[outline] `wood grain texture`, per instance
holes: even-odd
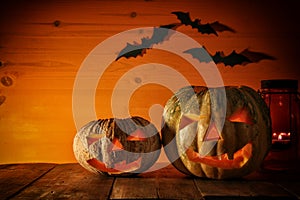
[[[11,199],[107,199],[109,195],[110,189],[112,185],[114,178],[102,176],[96,176],[87,171],[78,164],[64,164],[56,167],[42,178],[38,180]]]
[[[95,47],[108,38],[123,31],[135,28],[159,26],[179,22],[171,12],[176,11],[190,12],[192,19],[200,18],[202,23],[219,21],[233,28],[237,33],[222,32],[218,37],[210,35],[201,35],[196,30],[189,27],[181,26],[178,30],[203,45],[212,52],[223,50],[226,55],[234,49],[240,52],[246,48],[267,53],[275,57],[276,61],[264,60],[258,63],[230,68],[221,64],[217,66],[225,85],[248,85],[257,90],[260,86],[260,79],[289,78],[299,79],[300,75],[297,69],[299,40],[299,32],[294,30],[299,17],[296,2],[290,0],[279,3],[268,0],[263,2],[259,1],[242,1],[232,0],[221,2],[216,0],[208,1],[189,0],[185,1],[178,0],[170,1],[155,0],[151,1],[135,0],[126,1],[116,0],[112,1],[98,0],[92,0],[82,1],[78,0],[48,1],[23,0],[19,1],[12,0],[1,3],[0,22],[0,77],[10,77],[13,82],[8,87],[0,82],[0,138],[0,163],[47,162],[67,163],[75,161],[72,150],[72,141],[77,130],[74,124],[72,105],[72,92],[76,75],[84,60]],[[95,103],[97,117],[105,118],[112,117],[111,100],[113,89],[118,80],[131,69],[145,63],[153,62],[165,64],[178,72],[188,79],[191,84],[204,85],[203,77],[196,73],[194,68],[181,58],[175,55],[150,50],[144,56],[136,59],[121,59],[117,62],[113,62],[104,73],[97,87]],[[128,83],[130,87],[136,83],[134,78],[140,78],[140,88],[130,100],[130,114],[140,116],[150,120],[149,110],[154,103],[164,106],[165,102],[172,94],[168,88],[143,85],[143,80],[148,78],[137,75]],[[175,85],[178,78],[158,71],[155,77]],[[155,115],[156,122],[160,121],[160,112]],[[140,42],[141,38],[128,42]],[[15,156],[7,155],[6,150],[10,152]],[[99,66],[103,67],[99,59]]]
[[[269,174],[264,173],[260,173],[248,178],[222,181],[218,180],[202,179],[186,176],[176,171],[170,166],[151,172],[132,177],[110,177],[92,174],[83,168],[77,163],[61,164],[59,165],[35,163],[37,164],[9,164],[0,166],[0,185],[1,199],[86,199],[183,199],[204,199],[202,200],[220,199],[299,199],[299,194],[298,189],[300,185],[299,180],[294,180],[293,176],[294,172],[284,173],[276,173],[278,178],[268,180]],[[299,174],[299,167],[296,173]]]
[[[160,178],[158,181],[159,186],[158,187],[158,195],[160,199],[203,199],[203,198],[200,192],[197,188],[192,178],[179,179],[173,178]]]
[[[11,197],[15,195],[20,192],[45,174],[53,168],[55,167],[55,164],[37,164],[31,165],[25,164],[22,164],[18,165],[1,165],[0,169],[0,198],[2,199],[6,199]]]
[[[278,186],[268,182],[246,181],[233,181],[235,180],[229,181],[210,181],[196,180],[197,185],[205,199],[216,199],[225,197],[232,198],[236,198],[240,199],[250,197],[254,199],[256,198],[260,199],[261,198],[269,199],[273,198],[284,199],[295,199],[295,196],[293,196],[287,192],[282,188]]]
[[[156,180],[153,178],[118,178],[114,183],[112,191],[110,198],[113,199],[155,199],[159,196],[157,196],[156,185]]]

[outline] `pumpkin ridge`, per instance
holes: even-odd
[[[173,123],[169,121],[170,118],[170,114],[175,115],[173,119],[177,119],[177,114],[178,116],[181,112],[181,108],[179,104],[179,99],[181,96],[184,97],[184,92],[187,88],[182,88],[173,95],[166,103],[166,104],[165,108],[163,112],[162,126],[161,133],[162,131],[162,136],[163,146],[165,151],[168,158],[177,169],[184,174],[193,175],[183,164],[179,158],[178,151],[176,144],[176,123],[177,122]]]
[[[226,125],[230,127],[230,130],[229,128],[225,129],[227,130],[227,134],[223,134],[228,138],[224,139],[226,141],[230,141],[230,144],[224,145],[229,147],[226,150],[231,160],[232,158],[233,160],[234,153],[239,149],[249,142],[250,141],[244,141],[242,140],[247,139],[241,134],[240,133],[241,129],[240,124],[226,122],[228,123]],[[226,117],[227,121],[236,110],[241,109],[247,104],[247,100],[246,100],[244,95],[240,90],[238,87],[231,87],[233,86],[226,88],[227,100],[227,108]],[[230,134],[235,133],[235,136]],[[229,138],[227,137],[232,136]]]
[[[143,172],[152,166],[158,158],[160,153],[161,143],[159,135],[154,125],[146,120],[139,118],[141,124],[150,124],[146,128],[142,126],[141,127],[146,135],[148,131],[155,131],[153,137],[148,138],[144,141],[127,141],[127,136],[126,131],[133,131],[137,129],[137,124],[129,118],[123,119],[109,118],[111,119],[98,119],[100,120],[90,122],[83,126],[77,133],[74,138],[73,149],[75,157],[81,166],[94,173],[100,173],[108,175],[116,175],[125,176]],[[95,140],[88,146],[88,138]],[[115,148],[112,146],[115,141],[117,147]],[[126,130],[121,130],[120,126],[121,127]],[[113,168],[118,168],[118,170]],[[120,169],[124,168],[124,170]]]
[[[251,88],[243,86],[239,87],[235,86],[225,86],[226,98],[219,94],[219,89],[222,95],[222,88],[209,88],[201,86],[192,86],[194,94],[189,87],[184,87],[174,94],[166,103],[163,114],[163,125],[161,130],[163,146],[169,159],[178,170],[189,175],[219,179],[241,177],[257,169],[263,160],[264,155],[267,154],[271,144],[271,132],[269,112],[265,103],[256,91]],[[187,146],[200,155],[212,156],[211,158],[217,158],[213,156],[226,154],[227,159],[224,164],[218,165],[216,160],[209,160],[207,156],[205,163],[201,158],[198,162],[192,162],[188,157],[187,153],[184,152],[186,141],[192,142]],[[219,132],[220,138],[217,142],[211,141],[204,141],[203,139],[211,123],[216,123],[215,135]],[[195,127],[193,120],[188,121],[180,127],[181,119],[187,113],[197,114],[200,116],[207,116],[207,118],[199,119]],[[238,151],[249,143],[253,146],[242,151]],[[229,118],[236,112],[235,121]],[[196,137],[192,140],[188,140],[196,132]],[[209,162],[215,163],[212,167]],[[211,152],[202,151],[206,149]],[[244,120],[239,121],[239,117]]]
[[[246,86],[242,86],[241,88],[249,98],[253,99],[253,101],[258,102],[258,105],[253,105],[258,109],[254,109],[252,110],[259,111],[263,114],[262,115],[258,115],[262,118],[263,124],[265,125],[264,127],[260,126],[256,128],[259,129],[264,128],[267,133],[267,135],[266,133],[267,138],[262,146],[266,147],[263,155],[261,152],[256,153],[262,156],[260,158],[262,161],[267,155],[267,154],[271,147],[272,135],[271,121],[270,114],[269,110],[263,99],[253,90],[250,88]]]

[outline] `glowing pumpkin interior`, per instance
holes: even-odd
[[[131,162],[127,163],[127,161],[123,160],[113,163],[113,166],[108,166],[107,163],[103,162],[103,161],[96,158],[94,158],[87,160],[87,163],[91,165],[93,167],[102,172],[105,172],[111,174],[120,174],[126,172],[131,172],[136,170],[140,168],[141,166],[142,157],[138,157],[137,159]],[[102,149],[102,152],[106,154],[107,152],[108,154],[118,151],[126,151],[126,150],[120,141],[116,136],[107,147],[107,149]],[[139,141],[143,142],[146,140],[145,135],[142,130],[138,129],[137,129],[129,135],[126,139],[130,142],[134,142]],[[105,134],[92,134],[86,137],[89,146],[98,141],[102,138],[106,137]]]
[[[197,162],[205,164],[213,167],[217,167],[225,169],[241,168],[248,161],[251,156],[252,152],[252,145],[251,141],[245,145],[240,149],[234,153],[233,158],[229,158],[228,154],[226,153],[220,155],[210,156],[201,155],[197,152],[195,152],[190,146],[185,152],[189,160],[193,162]],[[227,120],[231,122],[241,123],[245,123],[250,125],[254,123],[248,111],[245,107],[241,108],[236,110]],[[222,137],[216,126],[217,125],[213,122],[208,128],[202,142],[211,141],[216,141],[223,138]],[[197,120],[202,118],[206,118],[208,116],[196,116],[192,114],[182,115],[181,121],[179,127],[180,130],[192,123],[197,121]]]
[[[225,86],[225,92],[222,92],[222,88],[208,88],[204,86],[187,86],[177,91],[167,102],[164,109],[163,116],[162,140],[166,154],[174,166],[180,171],[189,175],[218,179],[234,178],[244,176],[254,171],[260,167],[271,146],[271,122],[267,105],[256,91],[246,86]]]
[[[137,116],[132,116],[134,117],[121,119],[114,118],[94,120],[88,123],[78,131],[74,138],[73,149],[75,157],[81,166],[95,174],[113,175],[124,176],[135,174],[142,173],[149,169],[158,160],[161,150],[161,143],[160,136],[154,125],[147,120]]]

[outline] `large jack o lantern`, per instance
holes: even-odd
[[[76,158],[81,165],[88,170],[95,173],[100,173],[108,175],[127,175],[141,173],[145,171],[155,163],[159,156],[161,147],[160,136],[155,126],[148,121],[140,117],[131,117],[133,118],[121,119],[117,119],[113,118],[109,119],[102,119],[97,121],[93,121],[87,124],[79,130],[74,139],[73,150]]]
[[[182,88],[170,98],[165,107],[163,117],[162,140],[167,156],[175,167],[180,171],[186,174],[201,177],[220,179],[242,177],[259,168],[271,146],[271,125],[268,108],[260,96],[251,88],[244,86],[239,87],[227,86],[223,90],[226,95],[219,97],[212,95],[222,88],[210,88],[199,86]],[[223,102],[223,106],[219,106],[220,102]]]

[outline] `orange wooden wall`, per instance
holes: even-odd
[[[43,1],[33,0],[25,1],[7,0],[1,3],[0,16],[0,163],[37,162],[54,162],[58,163],[75,162],[72,150],[72,143],[76,130],[72,110],[72,93],[74,81],[81,64],[93,48],[109,37],[132,28],[149,27],[163,25],[178,22],[172,11],[179,11],[190,12],[192,18],[201,18],[203,23],[212,22],[217,20],[235,29],[237,33],[223,32],[218,37],[210,35],[201,35],[194,29],[180,26],[177,30],[188,35],[212,51],[223,50],[227,55],[234,49],[239,52],[247,48],[251,50],[263,52],[276,57],[276,61],[266,60],[244,66],[237,66],[233,68],[219,64],[218,68],[226,85],[248,85],[257,90],[262,79],[287,78],[299,79],[298,61],[299,31],[296,27],[299,16],[296,4],[291,1],[246,1],[189,0],[185,1],[179,0],[132,0],[128,1],[116,0],[111,1],[97,0],[65,0]],[[121,59],[110,66],[105,72],[98,85],[96,97],[96,106],[97,117],[105,118],[113,116],[110,105],[113,88],[120,77],[129,70],[138,65],[151,62],[162,63],[176,69],[188,79],[191,84],[204,84],[204,82],[186,62],[165,52],[155,51],[150,51],[142,57],[134,59]],[[169,89],[158,84],[142,85],[132,96],[129,103],[130,114],[142,116],[149,119],[149,109],[154,104],[159,104],[163,106],[172,93]],[[175,82],[172,78],[165,74],[159,74],[160,78]],[[138,77],[137,82],[142,81],[143,77]]]

